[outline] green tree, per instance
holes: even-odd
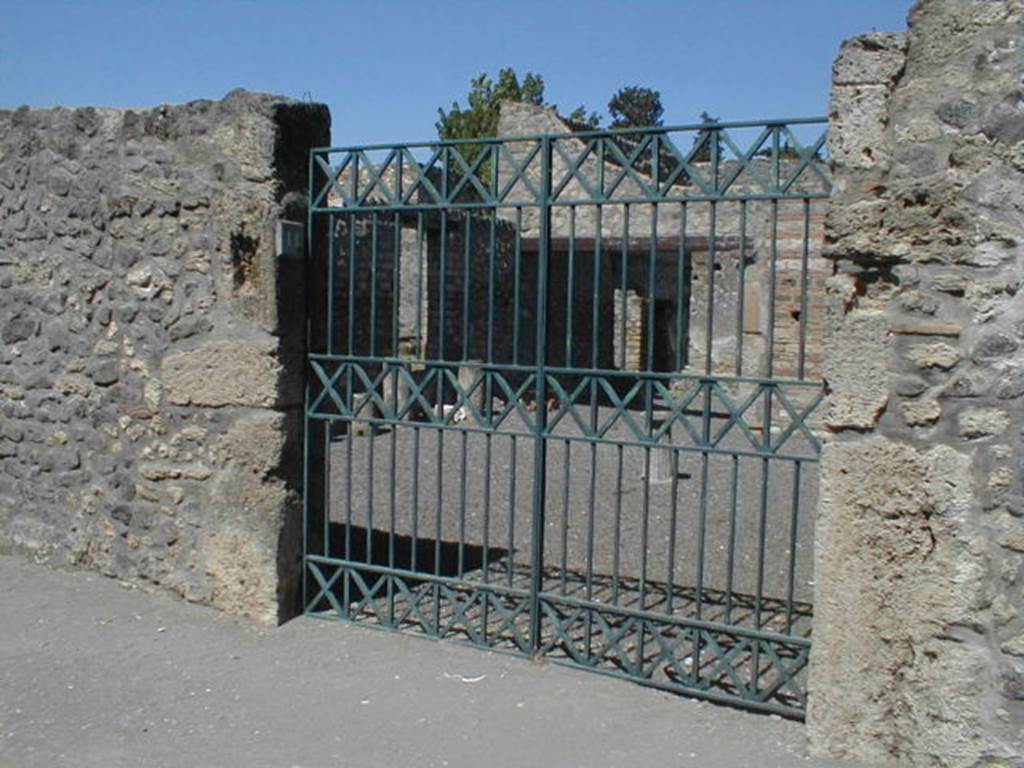
[[[695,135],[691,149],[694,154],[691,161],[698,162],[710,162],[712,155],[712,143],[717,141],[718,137],[717,133],[710,131],[702,130]],[[713,124],[718,122],[717,118],[713,117],[705,111],[700,114],[702,124]]]
[[[612,119],[610,128],[639,127],[661,126],[663,110],[659,91],[635,85],[621,88],[614,94],[608,104],[608,110]]]
[[[453,102],[449,110],[438,109],[439,119],[436,125],[439,137],[444,140],[490,137],[497,133],[501,101],[524,101],[542,106],[545,86],[542,77],[534,73],[527,73],[521,83],[513,68],[504,68],[499,71],[497,83],[486,73],[482,73],[472,79],[467,97],[467,105],[464,109],[458,102]]]
[[[507,101],[522,101],[546,107],[554,106],[544,101],[545,82],[540,75],[529,72],[520,80],[512,67],[500,69],[496,82],[486,73],[482,73],[471,79],[465,107],[454,101],[449,110],[439,108],[436,126],[439,138],[443,140],[484,138],[497,135],[501,103]],[[571,113],[568,119],[583,129],[597,128],[600,119],[594,112],[587,116],[585,109],[581,106]],[[462,144],[459,150],[470,166],[475,162],[484,148],[483,144]],[[483,162],[480,175],[484,179],[489,178],[488,160]]]
[[[600,126],[600,116],[595,112],[591,112],[587,115],[587,110],[581,104],[566,118],[574,130],[597,130]]]

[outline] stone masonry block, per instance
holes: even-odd
[[[261,407],[273,406],[278,398],[278,384],[282,371],[273,342],[259,344],[230,340],[208,342],[192,350],[171,354],[165,358],[162,370],[162,376],[167,397],[172,404],[214,407],[233,405]]]

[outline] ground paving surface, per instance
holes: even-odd
[[[796,722],[711,705],[588,673],[471,648],[309,618],[298,619],[278,628],[257,625],[159,593],[151,594],[90,573],[55,571],[9,555],[0,558],[0,764],[3,768],[157,766],[312,768],[322,766],[709,766],[713,768],[817,766],[856,768],[852,763],[806,758],[804,727]]]

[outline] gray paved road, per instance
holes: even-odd
[[[235,768],[312,768],[342,766],[543,766],[574,768],[593,766],[697,766],[717,768],[855,767],[850,763],[806,758],[803,725],[697,702],[583,672],[340,623],[300,618],[278,629],[258,626],[165,596],[126,589],[111,580],[87,573],[55,571],[0,555],[0,766],[7,768]]]

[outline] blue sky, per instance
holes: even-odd
[[[910,0],[522,0],[507,2],[364,0],[359,1],[97,0],[79,2],[0,0],[0,107],[78,105],[145,107],[220,96],[237,86],[323,102],[331,107],[335,144],[422,140],[434,137],[438,106],[464,99],[472,75],[506,66],[543,75],[547,99],[568,112],[580,104],[604,114],[609,97],[621,86],[639,84],[661,91],[666,124],[695,122],[703,110],[723,120],[826,114],[831,63],[842,39],[873,30],[903,30]]]

